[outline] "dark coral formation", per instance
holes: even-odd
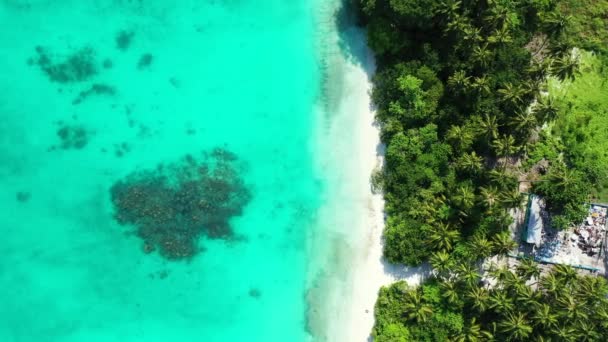
[[[134,35],[134,32],[130,31],[123,30],[117,33],[115,40],[116,40],[116,46],[119,50],[124,51],[126,51],[130,46],[132,42],[132,39]]]
[[[103,68],[106,69],[111,69],[113,67],[113,63],[111,59],[105,59],[102,64]]]
[[[123,157],[126,153],[130,152],[131,148],[128,143],[124,142],[123,143],[114,145],[114,152],[116,157]]]
[[[68,83],[85,81],[97,74],[97,65],[95,59],[95,52],[90,48],[86,47],[76,51],[67,57],[64,61],[58,62],[53,60],[53,56],[43,47],[37,46],[36,50],[38,57],[34,62],[38,65],[51,81],[59,83]]]
[[[261,296],[261,291],[259,289],[255,288],[251,288],[248,293],[250,297],[257,299],[259,299]]]
[[[138,62],[138,69],[142,70],[143,69],[147,68],[151,65],[153,61],[153,57],[150,53],[146,53],[141,56]]]
[[[65,149],[81,149],[85,147],[88,142],[88,134],[85,128],[78,126],[63,125],[57,130],[57,134],[61,141],[60,148]]]
[[[103,95],[114,96],[116,93],[115,87],[104,84],[94,84],[88,89],[80,92],[78,96],[72,101],[72,104],[76,105],[87,99],[89,97],[93,95]]]
[[[208,155],[204,155],[198,160],[189,155],[183,158],[180,162],[168,165],[160,165],[154,170],[136,172],[117,182],[111,187],[111,195],[115,210],[115,217],[120,224],[134,225],[136,235],[143,240],[145,253],[150,253],[157,249],[163,257],[172,260],[191,258],[199,252],[198,241],[200,237],[231,239],[234,235],[229,219],[242,214],[243,207],[250,201],[250,194],[241,177],[239,164],[235,154],[223,149],[216,149]]]
[[[30,200],[31,195],[29,192],[25,191],[20,191],[16,193],[16,198],[18,202],[24,203]]]

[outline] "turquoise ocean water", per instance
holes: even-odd
[[[315,170],[313,145],[315,109],[322,87],[313,1],[308,0],[149,0],[1,0],[0,5],[0,153],[0,209],[3,217],[0,266],[0,341],[300,341],[306,339],[306,275],[309,256],[305,245],[328,186]],[[234,234],[229,238],[199,238],[200,253],[186,260],[168,260],[155,251],[145,254],[145,245],[129,226],[117,223],[110,190],[115,183],[135,171],[152,170],[218,148],[230,150],[238,159],[238,173],[251,195],[241,214],[229,218]]]

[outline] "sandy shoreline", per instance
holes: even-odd
[[[373,171],[382,165],[384,148],[381,144],[370,97],[372,87],[371,78],[375,70],[373,55],[366,45],[365,32],[352,26],[326,41],[326,51],[323,57],[325,73],[324,102],[320,114],[316,151],[319,156],[319,170],[328,180],[331,188],[328,194],[327,205],[321,208],[318,220],[321,233],[311,237],[311,253],[317,257],[315,264],[309,271],[310,289],[307,295],[309,305],[308,328],[317,340],[334,342],[371,340],[370,335],[374,322],[374,306],[380,287],[402,279],[413,285],[419,283],[425,273],[426,268],[409,268],[387,264],[382,257],[382,232],[384,228],[384,200],[382,195],[372,193],[370,178]]]
[[[345,83],[358,86],[346,87],[351,91],[343,95],[348,107],[355,107],[345,110],[353,114],[357,140],[352,146],[352,155],[359,155],[357,169],[357,174],[363,182],[358,182],[354,194],[359,200],[359,206],[353,213],[357,224],[352,230],[351,253],[350,257],[352,261],[348,262],[346,280],[349,284],[344,284],[339,291],[340,303],[336,311],[342,317],[337,324],[328,326],[328,341],[364,341],[371,340],[370,333],[374,323],[374,307],[380,287],[402,279],[413,285],[420,283],[423,276],[424,268],[407,268],[402,266],[389,264],[382,258],[383,244],[382,234],[384,227],[384,199],[382,194],[373,194],[370,179],[373,172],[382,165],[384,157],[384,146],[381,145],[379,128],[375,121],[375,113],[372,109],[370,95],[372,86],[370,76],[359,66],[350,64],[347,68]],[[373,58],[370,51],[367,52],[368,65],[373,65]]]

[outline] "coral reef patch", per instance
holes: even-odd
[[[61,141],[59,147],[63,149],[82,149],[87,145],[88,141],[88,133],[84,127],[76,125],[68,125],[62,124],[57,131],[57,135]]]
[[[261,296],[261,291],[259,289],[255,288],[251,288],[248,293],[250,297],[257,299],[259,299]]]
[[[116,89],[112,86],[104,84],[94,84],[86,90],[80,92],[78,96],[72,101],[72,104],[76,105],[81,103],[89,97],[93,95],[103,95],[114,96],[116,93]]]
[[[148,68],[152,63],[154,58],[153,58],[152,54],[148,53],[144,53],[140,58],[138,62],[138,69],[142,70]]]
[[[86,81],[97,74],[97,64],[95,60],[95,54],[94,50],[88,47],[82,48],[67,56],[65,60],[58,62],[53,59],[57,58],[51,54],[48,50],[38,45],[35,49],[38,55],[36,59],[30,60],[31,63],[39,66],[44,73],[48,76],[51,81],[59,83],[69,83]]]
[[[134,34],[134,32],[130,31],[123,30],[119,32],[118,32],[115,39],[117,49],[121,50],[122,51],[126,51],[130,46],[131,45]]]
[[[126,153],[130,152],[131,148],[128,143],[124,142],[123,143],[114,145],[114,153],[116,157],[123,157]]]
[[[241,215],[244,207],[250,200],[251,195],[242,178],[243,167],[234,153],[221,148],[217,148],[209,153],[203,153],[199,159],[187,154],[179,162],[168,164],[160,164],[153,170],[137,171],[116,182],[110,189],[111,197],[115,212],[115,218],[120,224],[132,226],[136,235],[143,240],[143,250],[147,255],[158,249],[161,256],[169,260],[190,259],[201,251],[198,245],[200,237],[205,236],[212,239],[231,239],[235,236],[230,223],[231,218]]]
[[[113,67],[113,63],[111,59],[107,58],[103,61],[102,65],[104,69],[111,69]]]
[[[20,191],[16,193],[16,198],[18,202],[24,203],[30,200],[31,195],[29,192],[25,191]]]

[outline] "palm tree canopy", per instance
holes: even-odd
[[[455,243],[459,240],[460,236],[460,232],[458,230],[452,229],[449,224],[440,223],[431,227],[428,238],[430,243],[431,247],[436,248],[440,250],[448,251],[452,249]]]
[[[554,62],[551,67],[552,74],[562,81],[567,80],[574,80],[578,71],[578,69],[580,64],[579,59],[569,53],[565,53],[564,55],[554,60]]]
[[[471,301],[472,307],[476,309],[481,312],[482,312],[488,309],[490,304],[489,301],[490,295],[488,290],[484,288],[480,287],[472,287],[467,294],[467,298]]]
[[[422,296],[418,289],[408,292],[406,296],[406,300],[404,306],[405,311],[404,314],[409,320],[413,320],[417,322],[423,322],[430,318],[433,314],[432,307],[427,304],[423,302]]]
[[[430,258],[430,263],[433,268],[439,272],[444,272],[449,271],[453,264],[453,261],[449,253],[443,251],[439,251],[432,254]]]
[[[490,256],[492,252],[492,243],[484,236],[486,235],[477,234],[470,240],[468,244],[471,251],[476,257],[478,259],[484,258]]]
[[[502,255],[507,254],[516,248],[517,244],[510,236],[509,232],[504,232],[493,236],[492,243],[496,252]]]
[[[457,166],[458,168],[471,174],[478,174],[482,170],[483,166],[483,157],[477,155],[475,151],[463,154],[457,162]]]
[[[517,274],[528,280],[532,278],[536,278],[540,276],[541,271],[537,263],[531,258],[525,258],[520,260],[518,265],[516,267]]]
[[[492,147],[494,148],[496,155],[500,156],[505,157],[513,155],[519,151],[520,147],[516,145],[515,138],[511,135],[504,135],[499,138],[494,140],[492,143]]]
[[[533,329],[529,322],[527,318],[524,313],[519,312],[514,313],[509,313],[503,321],[499,322],[498,326],[501,332],[505,333],[511,340],[516,340],[520,341],[524,340],[532,333]]]

